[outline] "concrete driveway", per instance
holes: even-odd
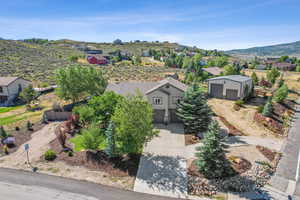
[[[187,165],[185,157],[184,130],[182,124],[171,124],[167,126],[163,125],[156,125],[156,129],[160,130],[159,136],[150,141],[144,149],[143,155],[140,161],[139,168],[134,187],[134,191],[171,197],[182,198],[187,198]]]

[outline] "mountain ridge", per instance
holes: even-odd
[[[243,49],[235,49],[227,51],[224,52],[231,55],[235,55],[262,56],[275,56],[290,55],[288,56],[295,55],[300,55],[300,40],[298,41],[297,41],[289,43],[284,43],[275,45],[271,45],[265,46],[255,47]]]

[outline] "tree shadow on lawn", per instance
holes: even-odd
[[[140,163],[140,167],[137,178],[147,183],[150,188],[157,189],[163,191],[171,191],[175,193],[187,193],[187,175],[186,160],[181,157],[177,156],[177,157],[157,155],[145,154],[141,159]]]

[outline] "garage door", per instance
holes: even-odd
[[[170,122],[173,123],[180,123],[181,121],[178,116],[177,117],[176,110],[175,109],[171,109],[169,110],[170,112]]]
[[[226,99],[233,100],[237,100],[238,98],[238,90],[231,89],[227,89],[226,92]]]
[[[165,110],[154,110],[153,113],[153,122],[156,123],[162,123],[164,122],[164,118]]]
[[[212,97],[219,98],[223,98],[223,84],[215,84],[211,83],[210,86],[210,96]]]

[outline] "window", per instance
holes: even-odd
[[[3,93],[3,87],[0,86],[0,93]]]
[[[177,96],[173,96],[172,99],[172,103],[174,104],[178,104],[182,98],[183,97]]]
[[[5,103],[8,99],[8,97],[6,96],[0,96],[0,103]]]
[[[153,105],[162,105],[163,104],[162,97],[153,97],[152,101]]]

